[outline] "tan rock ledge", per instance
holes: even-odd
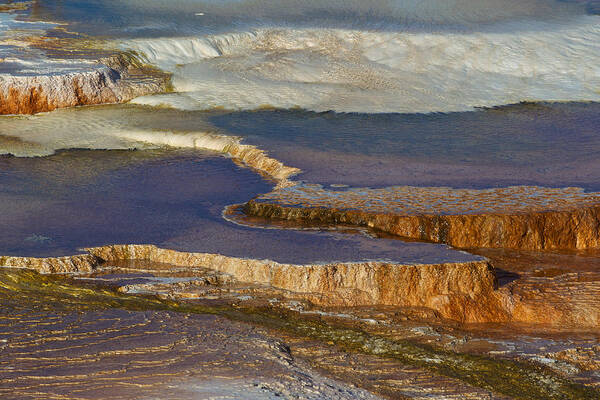
[[[524,186],[482,190],[439,188],[395,187],[380,189],[359,189],[344,191],[329,191],[315,185],[298,185],[293,187],[279,189],[248,202],[244,208],[245,213],[251,216],[311,223],[344,224],[366,227],[407,238],[447,244],[459,248],[485,247],[530,250],[575,250],[600,248],[600,193],[586,193],[580,188],[556,189]]]
[[[0,266],[33,269],[43,273],[93,272],[97,268],[112,262],[121,265],[123,261],[142,260],[160,264],[162,273],[169,265],[180,274],[182,268],[190,268],[191,273],[199,268],[207,268],[230,276],[239,282],[258,284],[277,289],[282,296],[307,300],[318,306],[369,306],[424,307],[433,310],[439,317],[466,323],[507,322],[565,329],[598,329],[600,318],[597,298],[598,286],[596,281],[590,282],[576,274],[560,277],[559,282],[538,282],[540,278],[526,278],[522,284],[519,280],[498,289],[495,272],[489,260],[434,264],[398,264],[387,262],[330,263],[319,265],[305,265],[283,264],[268,260],[243,259],[216,254],[183,252],[159,248],[153,245],[111,245],[87,249],[87,254],[53,258],[0,257]]]
[[[49,274],[54,273],[82,273],[91,272],[103,262],[92,254],[82,254],[70,256],[41,258],[12,256],[0,256],[0,266],[4,267],[33,269],[41,273]]]
[[[153,245],[113,245],[86,249],[89,254],[54,258],[0,257],[0,266],[30,268],[43,273],[72,272],[89,272],[104,263],[127,260],[144,260],[182,267],[203,267],[229,274],[239,281],[267,285],[299,295],[318,305],[337,306],[382,305],[427,307],[435,310],[441,317],[467,322],[502,321],[508,318],[502,307],[502,302],[496,291],[496,280],[493,269],[487,260],[459,263],[403,265],[385,262],[332,263],[321,265],[303,265],[283,264],[267,260],[245,259],[205,253],[190,253],[158,248]]]

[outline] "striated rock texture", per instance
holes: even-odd
[[[567,349],[554,353],[547,354],[548,357],[574,364],[583,371],[600,371],[600,345],[594,345],[588,348],[579,347]]]
[[[152,69],[142,67],[125,56],[118,56],[103,60],[104,65],[99,64],[86,71],[65,73],[67,74],[0,76],[0,114],[29,114],[50,111],[60,108],[84,105],[125,102],[139,96],[165,91],[169,83],[169,76]]]
[[[257,332],[255,327],[218,316],[147,310],[135,311],[113,308],[110,303],[90,305],[89,294],[70,295],[21,288],[18,276],[2,276],[0,319],[2,334],[0,365],[0,399],[49,399],[80,400],[117,399],[121,400],[150,399],[174,399],[255,398],[352,399],[377,400],[376,396],[355,387],[324,377],[292,357],[286,344],[264,332]],[[470,391],[477,390],[463,384]]]
[[[530,250],[587,249],[600,248],[600,205],[584,205],[580,208],[550,209],[544,211],[534,208],[529,212],[520,210],[513,213],[490,212],[455,214],[430,213],[409,215],[396,213],[392,210],[385,211],[354,208],[348,208],[349,204],[340,201],[337,207],[319,207],[308,201],[299,204],[263,197],[248,202],[244,208],[245,213],[252,216],[312,223],[337,224],[346,224],[367,227],[402,237],[447,244],[459,248],[482,247],[494,247]]]
[[[267,260],[242,259],[207,253],[189,253],[157,248],[152,245],[114,245],[87,249],[90,255],[61,258],[40,259],[9,257],[0,259],[0,265],[30,268],[45,272],[85,271],[95,268],[103,261],[142,260],[169,264],[174,266],[203,267],[229,274],[240,281],[268,285],[308,299],[316,304],[329,306],[386,305],[429,307],[438,312],[441,317],[467,322],[479,322],[493,320],[505,320],[507,316],[501,308],[501,302],[495,293],[496,280],[492,269],[487,261],[422,265],[402,265],[385,262],[335,263],[324,265],[302,265],[282,264]]]
[[[102,261],[91,254],[73,255],[72,256],[40,258],[25,257],[0,256],[0,266],[16,268],[23,268],[32,269],[42,273],[66,273],[89,272],[93,271]]]
[[[510,315],[512,320],[567,327],[590,327],[596,330],[600,328],[600,280],[597,273],[568,273],[557,277],[548,278],[525,276],[501,289],[501,293],[506,300],[505,308]]]
[[[106,261],[140,259],[180,266],[201,266],[230,274],[240,281],[264,284],[304,295],[316,304],[333,306],[340,305],[370,305],[375,304],[405,306],[424,306],[438,311],[443,317],[470,322],[504,318],[498,302],[483,300],[494,295],[495,279],[491,266],[486,261],[424,265],[401,265],[381,262],[341,263],[322,265],[304,265],[282,264],[273,261],[242,259],[207,253],[187,253],[163,249],[148,245],[116,245],[86,249],[93,255]]]
[[[489,259],[496,269],[500,287],[499,291],[506,300],[505,307],[513,321],[528,321],[562,327],[589,327],[596,331],[600,330],[600,253],[587,251],[578,253],[571,252],[565,253],[533,252],[498,249],[477,249],[473,252]]]
[[[525,276],[498,289],[495,271],[488,260],[458,263],[404,265],[385,262],[332,263],[321,265],[305,265],[283,264],[268,260],[243,259],[216,254],[183,252],[159,248],[153,245],[112,245],[86,249],[90,254],[55,258],[0,257],[0,266],[34,269],[44,273],[89,272],[104,264],[141,260],[160,264],[173,270],[206,268],[224,274],[222,284],[233,279],[242,282],[264,285],[279,290],[284,297],[307,300],[319,306],[372,306],[423,307],[433,310],[439,317],[467,323],[494,322],[509,322],[547,325],[569,329],[590,327],[598,329],[600,318],[597,295],[600,291],[597,279],[588,274],[569,274],[545,280],[535,276]]]

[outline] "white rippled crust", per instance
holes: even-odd
[[[144,53],[149,62],[173,74],[173,83],[176,93],[138,98],[135,102],[150,105],[165,105],[182,109],[204,109],[221,108],[237,110],[249,110],[267,106],[282,108],[298,107],[314,111],[363,112],[441,112],[466,111],[481,106],[494,106],[525,101],[600,101],[600,17],[587,15],[564,22],[510,22],[480,31],[458,32],[415,32],[321,29],[263,28],[251,31],[199,37],[163,38],[124,42],[121,46]]]

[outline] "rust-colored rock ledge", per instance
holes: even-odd
[[[125,102],[139,96],[166,91],[168,87],[170,78],[167,74],[139,65],[130,58],[123,55],[102,60],[100,64],[86,71],[61,74],[39,75],[0,76],[0,114],[31,114],[50,111],[61,108],[85,105],[92,105]]]
[[[511,214],[492,213],[453,215],[425,214],[421,215],[398,215],[391,213],[305,206],[287,206],[259,199],[250,201],[243,207],[246,214],[259,217],[314,223],[335,224],[346,224],[372,228],[383,232],[408,238],[446,244],[460,248],[488,247],[495,248],[507,248],[527,250],[576,250],[600,248],[600,205],[561,211],[550,211],[522,212]]]

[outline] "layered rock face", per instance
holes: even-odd
[[[85,71],[64,74],[0,76],[0,114],[29,114],[50,111],[60,108],[85,105],[126,102],[136,97],[166,90],[169,81],[169,77],[156,71],[146,71],[126,62],[125,58],[117,56],[105,61],[107,65],[100,64]]]
[[[367,227],[402,237],[447,244],[458,248],[492,247],[530,250],[585,249],[600,248],[600,196],[596,193],[586,193],[577,189],[556,189],[517,187],[481,191],[473,190],[457,190],[445,188],[389,188],[384,191],[369,189],[345,192],[334,192],[311,187],[295,187],[285,190],[278,190],[248,202],[244,209],[247,214],[253,216],[313,223],[346,224]]]
[[[479,248],[476,252],[490,258],[492,265],[518,278],[489,294],[477,307],[465,300],[465,309],[487,307],[489,320],[577,328],[597,328],[600,324],[600,278],[594,266],[571,272],[573,256],[560,256],[555,253],[539,253],[535,256],[526,255],[528,251],[584,250],[589,251],[600,247],[600,197],[598,193],[587,193],[577,188],[556,189],[533,187],[515,187],[481,190],[438,188],[396,187],[381,189],[357,189],[330,191],[316,185],[299,184],[293,187],[281,188],[250,201],[243,207],[246,215],[274,220],[296,221],[304,224],[349,225],[365,227],[406,238],[448,244],[455,247],[470,249]],[[556,276],[539,276],[528,270],[532,266],[543,266],[551,271],[562,269]],[[516,253],[509,256],[497,252],[507,252],[501,249],[516,249]],[[585,258],[577,263],[589,264],[598,257]]]
[[[330,306],[387,305],[418,307],[427,307],[435,310],[443,317],[466,322],[478,322],[506,319],[499,297],[495,294],[496,279],[492,269],[487,261],[418,265],[403,265],[384,262],[334,263],[323,265],[303,265],[283,264],[266,260],[243,259],[207,253],[189,253],[157,248],[152,245],[115,245],[88,249],[89,254],[63,258],[34,259],[23,257],[6,257],[0,260],[0,265],[35,269],[41,272],[64,272],[89,271],[104,262],[131,260],[144,260],[177,266],[192,267],[203,267],[229,274],[239,281],[267,285],[289,292],[289,296],[305,298],[316,304]]]
[[[600,258],[597,252],[573,253],[528,252],[499,249],[478,249],[473,251],[488,258],[495,267],[499,276],[500,292],[506,301],[505,307],[513,321],[519,321],[565,327],[587,327],[596,330],[600,327]]]
[[[94,270],[102,261],[90,253],[81,255],[77,255],[61,257],[36,258],[32,257],[22,257],[0,256],[0,266],[32,269],[44,274],[55,273],[67,273],[90,272]]]
[[[201,266],[230,274],[240,281],[263,284],[299,294],[317,304],[332,306],[346,305],[351,306],[375,304],[405,306],[422,306],[432,308],[445,317],[462,321],[482,321],[501,318],[502,311],[498,309],[499,302],[491,306],[489,301],[482,301],[489,296],[494,296],[495,278],[491,267],[487,261],[422,265],[405,265],[377,262],[353,263],[335,263],[323,265],[304,265],[282,264],[271,261],[242,259],[213,254],[180,252],[144,245],[124,245],[86,249],[93,255],[106,261],[140,259],[180,266]]]
[[[561,276],[552,278],[524,277],[502,289],[501,292],[506,301],[505,307],[512,321],[533,323],[567,327],[587,327],[596,329],[600,328],[600,273],[568,273]]]
[[[182,252],[159,248],[153,245],[112,245],[86,249],[89,254],[54,258],[1,257],[0,266],[34,269],[46,273],[91,272],[101,266],[137,260],[160,264],[163,271],[171,269],[179,274],[187,270],[193,275],[199,267],[219,272],[218,285],[236,281],[261,285],[275,290],[284,297],[307,300],[316,305],[329,307],[386,306],[428,308],[440,317],[466,323],[505,322],[540,324],[564,328],[597,328],[600,324],[598,296],[600,289],[597,273],[569,273],[555,277],[539,277],[534,274],[523,273],[521,278],[499,288],[495,271],[489,260],[450,263],[405,265],[388,262],[363,262],[302,265],[284,264],[266,260],[244,259],[215,254]],[[492,260],[503,268],[514,264],[515,258],[493,256]],[[193,298],[186,290],[194,290],[191,286],[181,293],[182,298]]]

